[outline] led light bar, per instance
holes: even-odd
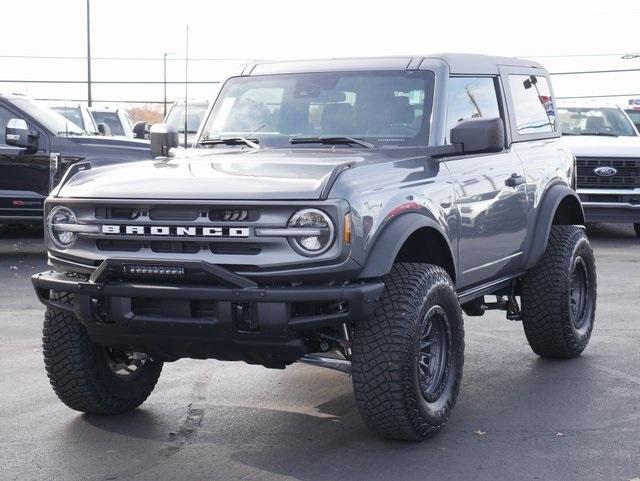
[[[144,275],[174,276],[182,276],[185,274],[185,270],[183,266],[147,265],[124,265],[123,270],[125,274]]]

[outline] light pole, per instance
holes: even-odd
[[[163,55],[163,89],[164,93],[163,112],[163,120],[166,116],[167,110],[167,56],[175,54],[173,52],[164,52]]]
[[[92,105],[91,79],[91,50],[90,27],[90,0],[86,0],[87,34],[87,94],[88,106],[91,107]]]

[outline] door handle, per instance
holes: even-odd
[[[525,183],[526,181],[525,177],[516,173],[513,173],[510,177],[505,180],[505,186],[514,188]]]

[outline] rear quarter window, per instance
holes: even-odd
[[[520,135],[548,133],[556,131],[556,114],[548,81],[544,76],[517,74],[509,74],[509,84],[514,108],[516,133]]]

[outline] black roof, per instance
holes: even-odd
[[[504,57],[475,54],[444,53],[431,55],[415,56],[353,58],[343,58],[308,60],[301,60],[274,62],[258,62],[247,66],[243,71],[243,75],[256,75],[337,70],[368,70],[372,69],[389,70],[416,68],[426,59],[439,60],[447,64],[451,73],[456,74],[498,74],[498,66],[510,66],[534,68],[543,68],[539,63],[529,60],[512,57]]]

